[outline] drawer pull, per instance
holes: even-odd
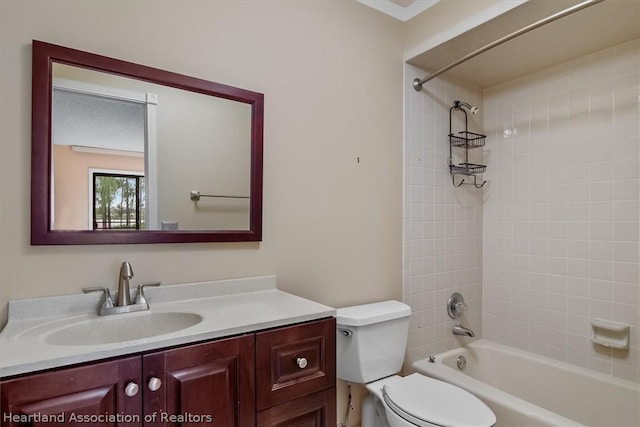
[[[125,390],[125,394],[129,397],[131,397],[136,396],[139,390],[139,386],[136,383],[132,382],[131,382],[126,385]]]
[[[149,390],[154,391],[156,391],[160,389],[161,385],[162,384],[160,379],[155,377],[153,377],[149,380],[148,385]]]
[[[297,366],[301,369],[303,369],[307,367],[308,363],[307,359],[303,357],[297,357],[295,361],[296,361]]]

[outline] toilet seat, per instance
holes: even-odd
[[[491,409],[474,395],[454,385],[418,374],[412,374],[406,377],[384,384],[382,391],[384,400],[388,407],[401,418],[417,426],[424,427],[440,426],[445,427],[490,427],[496,423],[496,418]]]

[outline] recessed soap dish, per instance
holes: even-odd
[[[629,339],[630,325],[622,323],[601,319],[592,319],[591,322],[592,330],[590,338],[593,343],[616,349],[629,349]]]

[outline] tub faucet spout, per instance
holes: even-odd
[[[455,324],[452,329],[452,333],[455,335],[459,336],[474,337],[475,335],[473,331],[467,328],[460,324]]]

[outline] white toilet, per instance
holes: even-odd
[[[407,305],[397,301],[386,301],[337,309],[337,376],[349,382],[365,384],[370,393],[363,403],[362,414],[362,427],[410,427],[414,426],[457,427],[492,427],[496,422],[496,417],[489,407],[472,394],[458,387],[417,373],[404,377],[396,375],[402,367],[407,341],[410,309]]]

